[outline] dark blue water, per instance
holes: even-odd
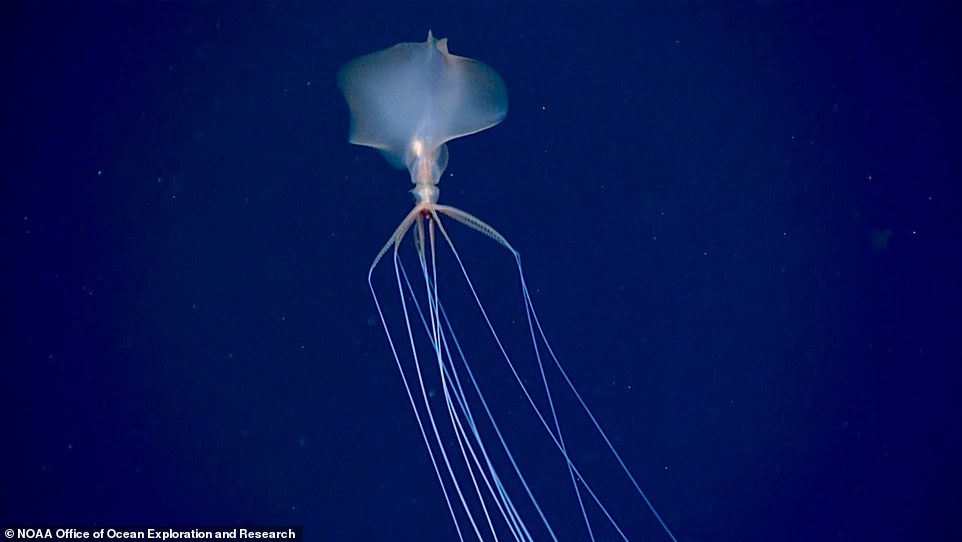
[[[454,143],[440,198],[488,219],[521,251],[535,299],[556,348],[681,541],[962,540],[962,318],[960,314],[960,98],[958,9],[937,7],[865,10],[794,6],[477,5],[98,4],[24,3],[5,5],[0,20],[0,94],[2,265],[0,524],[303,524],[311,540],[454,540],[453,532],[364,281],[370,260],[411,205],[408,180],[371,150],[347,144],[348,112],[334,79],[343,62],[401,41],[423,41],[428,30],[450,38],[450,51],[483,60],[502,74],[512,101],[504,124]],[[665,540],[649,520],[637,539]],[[481,260],[477,274],[508,262]]]

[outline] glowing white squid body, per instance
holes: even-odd
[[[498,73],[482,62],[448,53],[447,39],[436,40],[430,32],[424,43],[403,43],[353,60],[342,68],[337,79],[351,110],[350,143],[376,148],[394,166],[408,168],[414,186],[415,205],[375,257],[367,276],[377,309],[459,540],[609,539],[615,535],[626,541],[632,534],[624,530],[602,494],[590,484],[562,431],[566,423],[554,408],[560,394],[579,407],[635,491],[670,540],[675,540],[563,369],[546,338],[536,314],[523,275],[519,254],[496,229],[465,211],[439,204],[438,183],[448,161],[447,141],[496,126],[507,114],[508,99],[505,85]],[[488,312],[441,217],[449,217],[498,242],[514,256],[530,342],[515,349],[506,344]],[[541,425],[514,437],[502,429],[501,411],[493,407],[471,365],[472,358],[460,339],[444,293],[458,287],[476,306],[479,324],[469,331],[481,328],[523,399]],[[545,436],[559,471],[548,488],[532,485],[520,450],[526,449],[526,439],[536,432]],[[398,318],[389,317],[387,303],[374,284],[375,269],[390,251],[393,263]],[[541,504],[566,488],[571,494],[572,511],[551,510]],[[400,244],[411,236],[418,269],[409,272],[402,262]],[[540,380],[533,389],[517,365],[520,357],[530,358]],[[451,258],[458,273],[439,273],[440,252]],[[558,532],[557,524],[569,525],[573,514],[583,526],[576,532]],[[535,464],[549,463],[547,458],[535,457]]]

